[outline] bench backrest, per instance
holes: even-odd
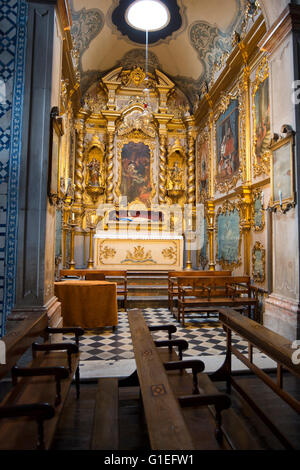
[[[6,347],[6,364],[0,364],[0,380],[9,373],[11,369],[31,346],[34,341],[38,338],[41,337],[45,338],[45,331],[48,325],[48,319],[46,312],[42,314],[32,314],[23,320],[18,320],[17,325],[14,329],[2,338]]]
[[[182,289],[185,287],[191,288],[188,291],[188,295],[207,296],[215,296],[232,295],[236,292],[242,293],[240,292],[246,293],[250,296],[250,276],[222,276],[218,277],[195,277],[191,278],[181,277],[178,278],[178,287],[180,292],[183,293]]]
[[[59,273],[59,277],[60,279],[67,276],[84,276],[88,273],[93,273],[95,274],[102,273],[105,275],[110,275],[115,276],[115,275],[127,277],[127,271],[125,270],[106,270],[86,269],[61,269]]]
[[[114,270],[92,269],[61,269],[59,275],[59,280],[70,277],[76,276],[82,279],[89,281],[103,281],[111,277],[113,281],[119,285],[123,285],[127,288],[127,270]]]
[[[232,272],[233,271],[226,270],[228,271],[204,271],[196,270],[194,271],[170,271],[168,274],[168,278],[189,277],[206,277],[225,276],[231,276]]]

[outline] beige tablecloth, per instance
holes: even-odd
[[[63,326],[79,326],[85,328],[95,328],[103,326],[114,326],[118,324],[117,305],[117,295],[116,291],[117,285],[115,282],[100,281],[90,281],[72,280],[68,281],[55,282],[55,294],[62,305]]]

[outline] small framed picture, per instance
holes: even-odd
[[[53,198],[58,196],[59,188],[59,177],[58,173],[60,152],[61,142],[61,138],[64,132],[63,129],[62,119],[59,115],[59,111],[57,107],[53,107],[50,114],[50,137],[48,175],[48,196],[52,204],[53,202]]]
[[[263,246],[260,242],[256,242],[253,248],[252,253],[252,276],[254,281],[259,283],[263,283],[265,280],[265,250]]]
[[[281,138],[273,138],[271,146],[272,157],[271,162],[271,184],[272,192],[270,206],[274,207],[279,206],[283,208],[288,204],[295,205],[294,180],[294,132],[290,130],[284,129],[286,131]]]

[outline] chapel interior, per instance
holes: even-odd
[[[0,388],[0,449],[46,448],[57,450],[266,450],[299,449],[300,417],[300,318],[299,209],[298,198],[300,146],[299,82],[300,2],[284,0],[40,0],[4,0],[0,7],[1,50],[0,56],[0,338]],[[140,7],[137,26],[130,7]],[[143,26],[151,16],[155,26]],[[167,431],[169,416],[172,420],[173,431]]]

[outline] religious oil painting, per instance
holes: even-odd
[[[207,254],[208,245],[207,226],[207,221],[205,216],[204,221],[204,240],[203,245],[200,251],[199,256],[199,263],[202,269],[205,269],[206,266],[208,261]]]
[[[273,203],[281,203],[294,200],[293,168],[294,152],[293,135],[288,137],[287,137],[280,140],[272,146],[272,170],[271,174],[272,184],[272,199]]]
[[[58,194],[59,190],[59,161],[60,155],[61,137],[64,132],[62,123],[62,119],[58,115],[58,110],[55,106],[51,111],[50,118],[50,149],[49,156],[48,179],[48,187],[47,189],[50,202],[53,203],[53,198]]]
[[[258,87],[254,97],[255,113],[255,153],[258,160],[262,157],[269,152],[269,148],[271,140],[270,121],[270,114],[269,91],[269,80],[267,77]]]
[[[224,213],[219,213],[217,220],[217,244],[218,242],[217,255],[218,260],[221,264],[232,265],[238,265],[239,263],[240,232],[240,216],[238,211],[234,209],[235,210]]]
[[[121,177],[120,190],[121,196],[126,196],[128,205],[129,204],[134,201],[139,201],[143,203],[147,206],[150,206],[151,202],[152,189],[151,180],[151,170],[150,166],[151,160],[151,154],[149,146],[141,142],[133,142],[131,141],[123,145],[121,153]]]
[[[253,248],[252,253],[252,276],[255,282],[264,282],[265,278],[265,250],[261,244],[260,242],[256,242]]]
[[[262,231],[264,228],[265,223],[264,218],[263,200],[263,196],[261,191],[259,191],[254,194],[253,213],[253,226],[255,231]]]
[[[202,203],[206,199],[208,194],[209,174],[209,156],[208,139],[203,141],[198,141],[197,152],[198,156],[199,170],[199,178],[198,182],[199,186],[199,199]]]
[[[239,100],[234,99],[223,114],[219,118],[216,124],[216,149],[217,153],[216,170],[217,181],[229,179],[233,176],[238,173],[240,167],[239,150]]]

